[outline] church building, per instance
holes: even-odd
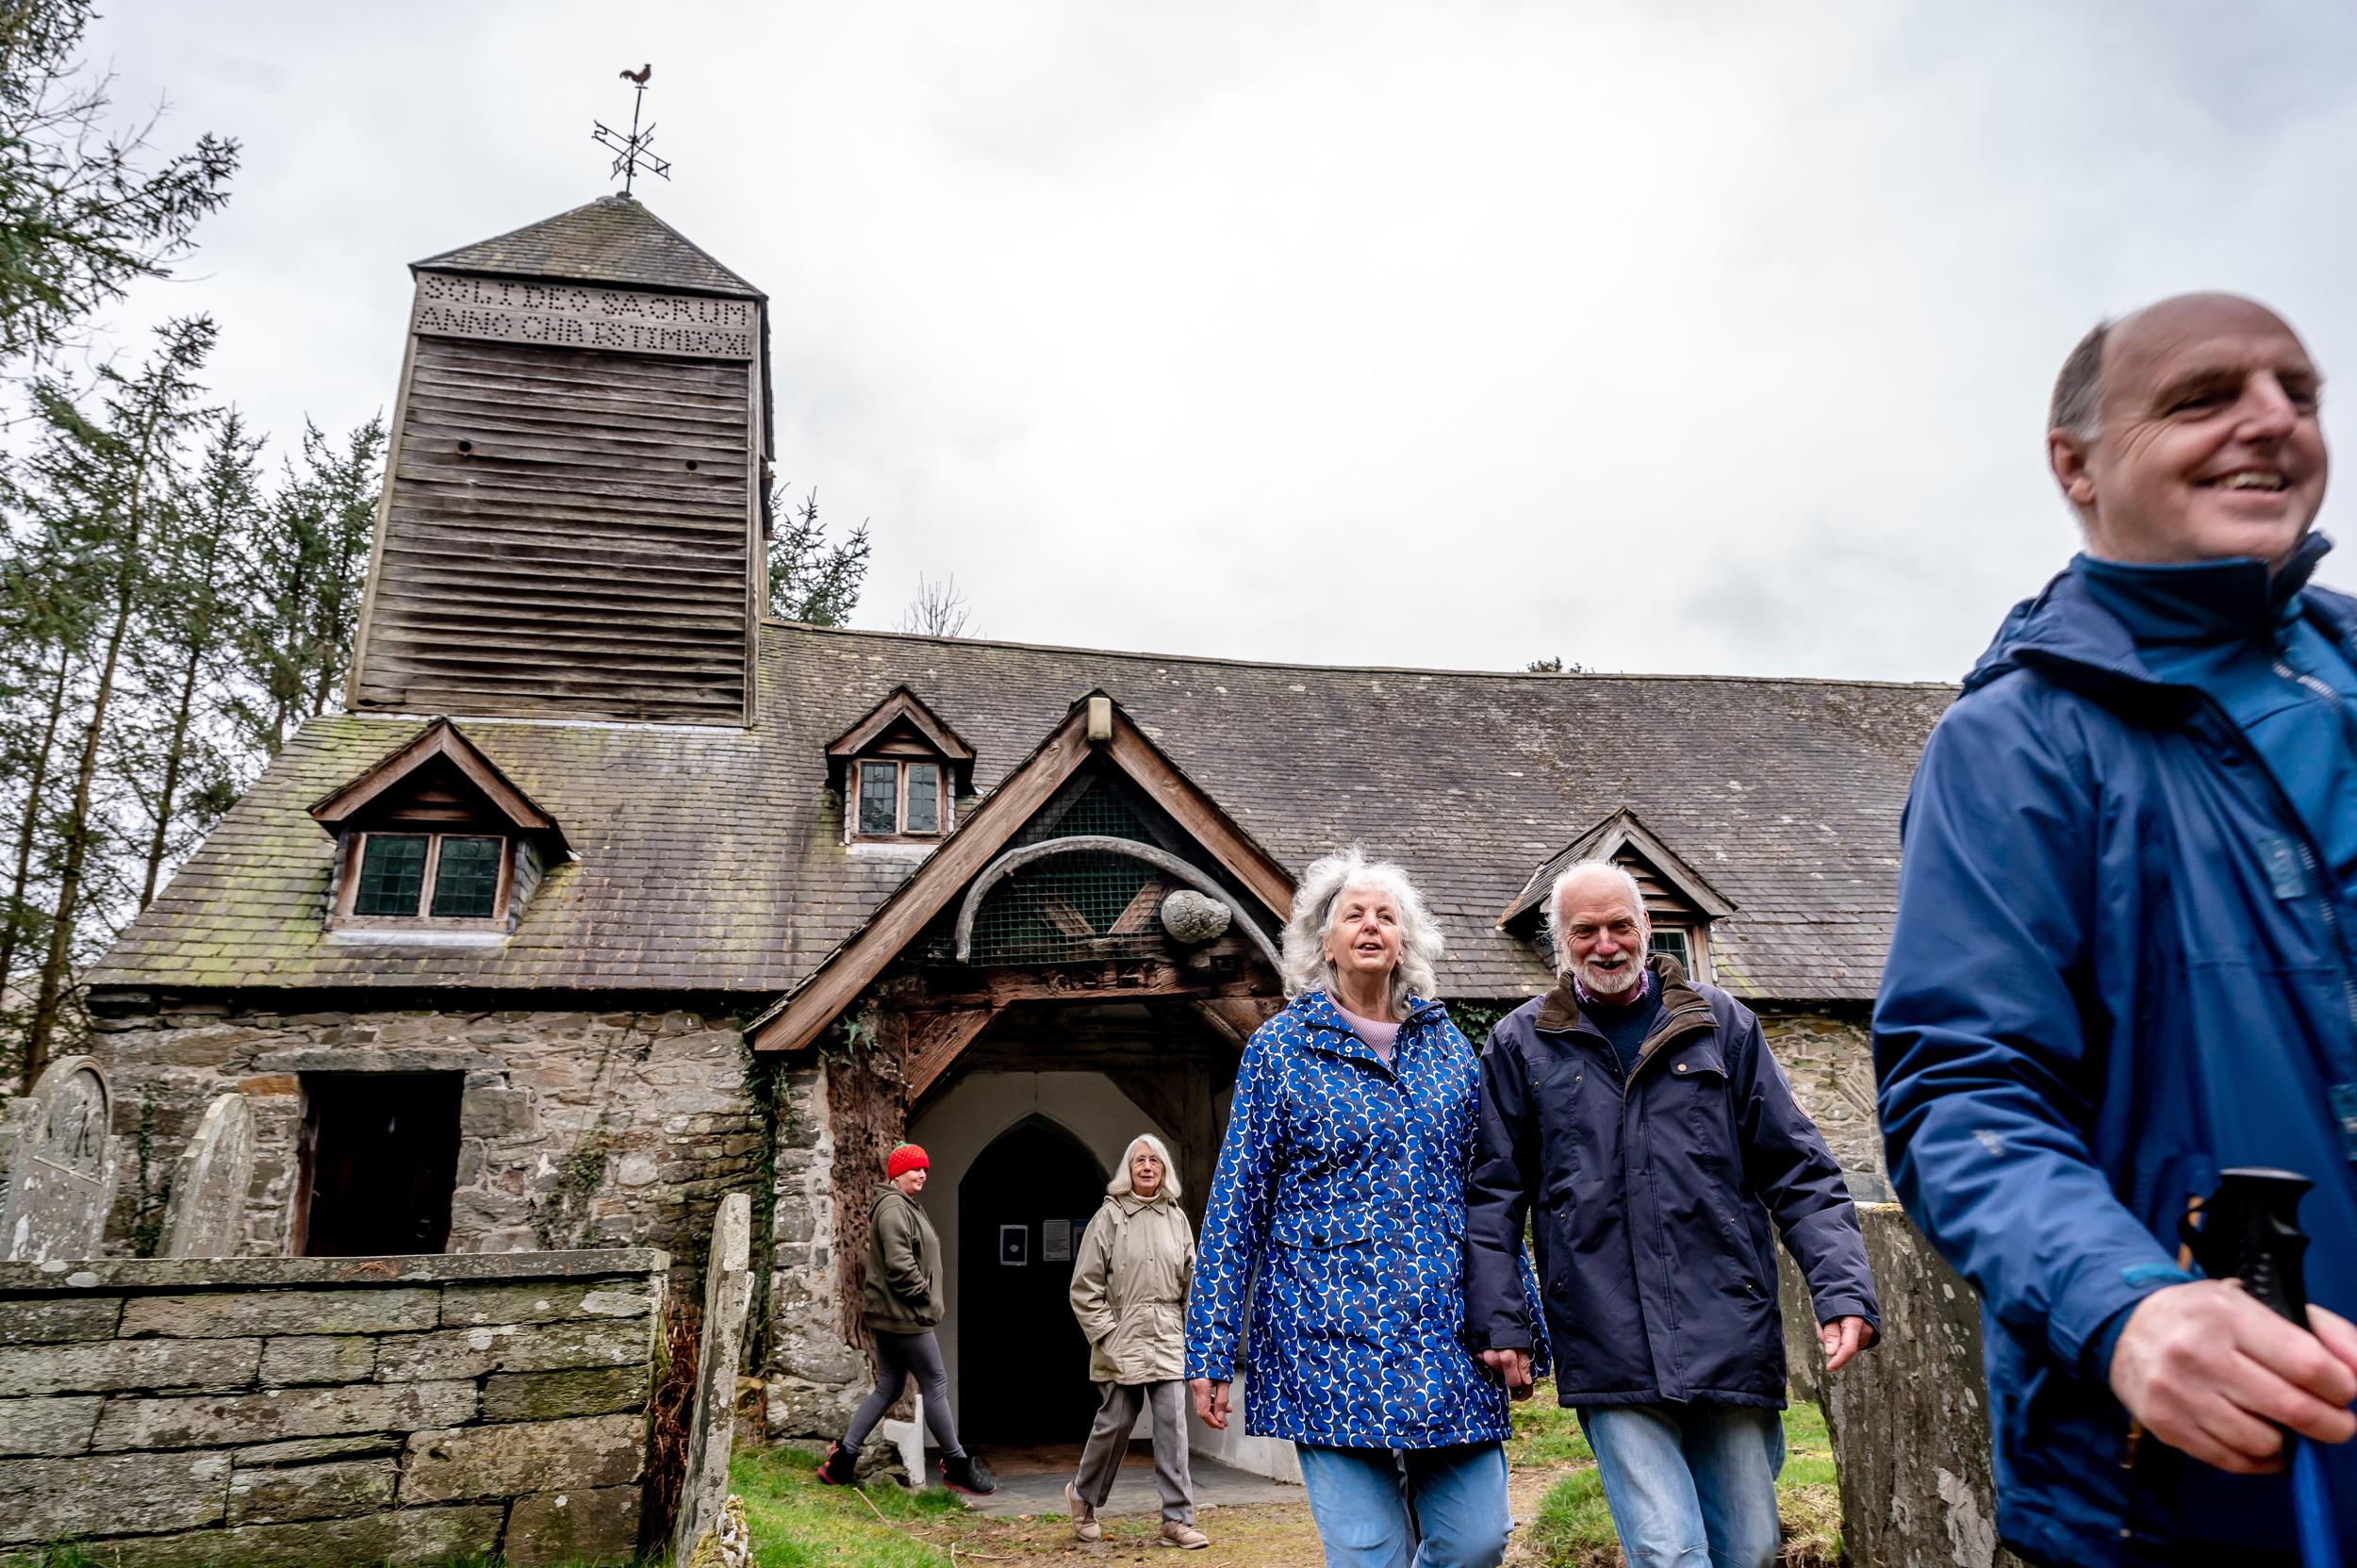
[[[1609,855],[1639,876],[1660,948],[1752,1004],[1862,1197],[1884,1197],[1865,1025],[1895,906],[1900,810],[1920,749],[1953,688],[1907,684],[1310,667],[823,628],[766,618],[772,439],[768,297],[626,196],[613,196],[414,265],[415,297],[346,711],[308,722],[88,978],[125,1173],[138,1137],[165,1168],[215,1095],[248,1097],[258,1147],[239,1246],[250,1255],[355,1255],[661,1246],[692,1273],[723,1193],[752,1193],[759,1237],[756,1364],[772,1435],[833,1435],[867,1384],[858,1321],[866,1197],[896,1140],[927,1147],[951,1311],[942,1337],[962,1424],[979,1445],[1080,1441],[1096,1402],[1065,1294],[1073,1244],[1130,1137],[1158,1131],[1199,1220],[1244,1041],[1282,1001],[1274,957],[1296,877],[1314,857],[1352,842],[1407,866],[1446,933],[1440,988],[1469,1034],[1551,983],[1540,908],[1550,876],[1573,857]],[[1204,1451],[1278,1474],[1290,1457],[1198,1428]],[[143,1195],[126,1174],[110,1235],[126,1249]],[[1139,591],[1109,551],[1104,592]]]

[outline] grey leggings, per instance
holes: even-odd
[[[854,1411],[842,1446],[856,1451],[914,1376],[923,1403],[926,1422],[945,1457],[962,1457],[948,1393],[946,1371],[934,1333],[931,1329],[909,1335],[873,1329],[877,1376],[875,1387]]]

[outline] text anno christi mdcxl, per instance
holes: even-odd
[[[580,348],[729,359],[750,359],[754,355],[754,301],[630,290],[540,281],[504,280],[426,272],[419,274],[414,331],[420,334]]]

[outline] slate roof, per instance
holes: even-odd
[[[1287,666],[933,638],[772,623],[763,629],[762,719],[750,731],[464,719],[469,737],[558,821],[581,859],[553,870],[503,947],[408,949],[349,945],[321,929],[333,845],[304,809],[419,731],[419,720],[346,714],[309,721],[91,976],[98,986],[461,986],[722,991],[770,999],[800,982],[916,866],[907,851],[841,844],[841,800],[828,787],[826,744],[903,683],[976,748],[975,785],[987,793],[1090,689],[1102,688],[1246,831],[1296,873],[1320,852],[1352,840],[1406,864],[1446,930],[1443,995],[1503,998],[1543,988],[1549,973],[1536,948],[1494,923],[1537,866],[1611,811],[1627,806],[1739,909],[1712,930],[1718,978],[1739,995],[1784,1000],[1871,999],[1895,909],[1899,814],[1923,739],[1954,693],[1946,685],[1675,676],[1489,674]]]
[[[605,195],[570,210],[503,235],[413,263],[413,269],[524,277],[559,278],[635,288],[682,290],[758,299],[764,294],[663,222],[632,196]]]

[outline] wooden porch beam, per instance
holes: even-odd
[[[996,1007],[969,1007],[909,1015],[905,1063],[909,1100],[913,1104],[954,1064],[998,1013]]]

